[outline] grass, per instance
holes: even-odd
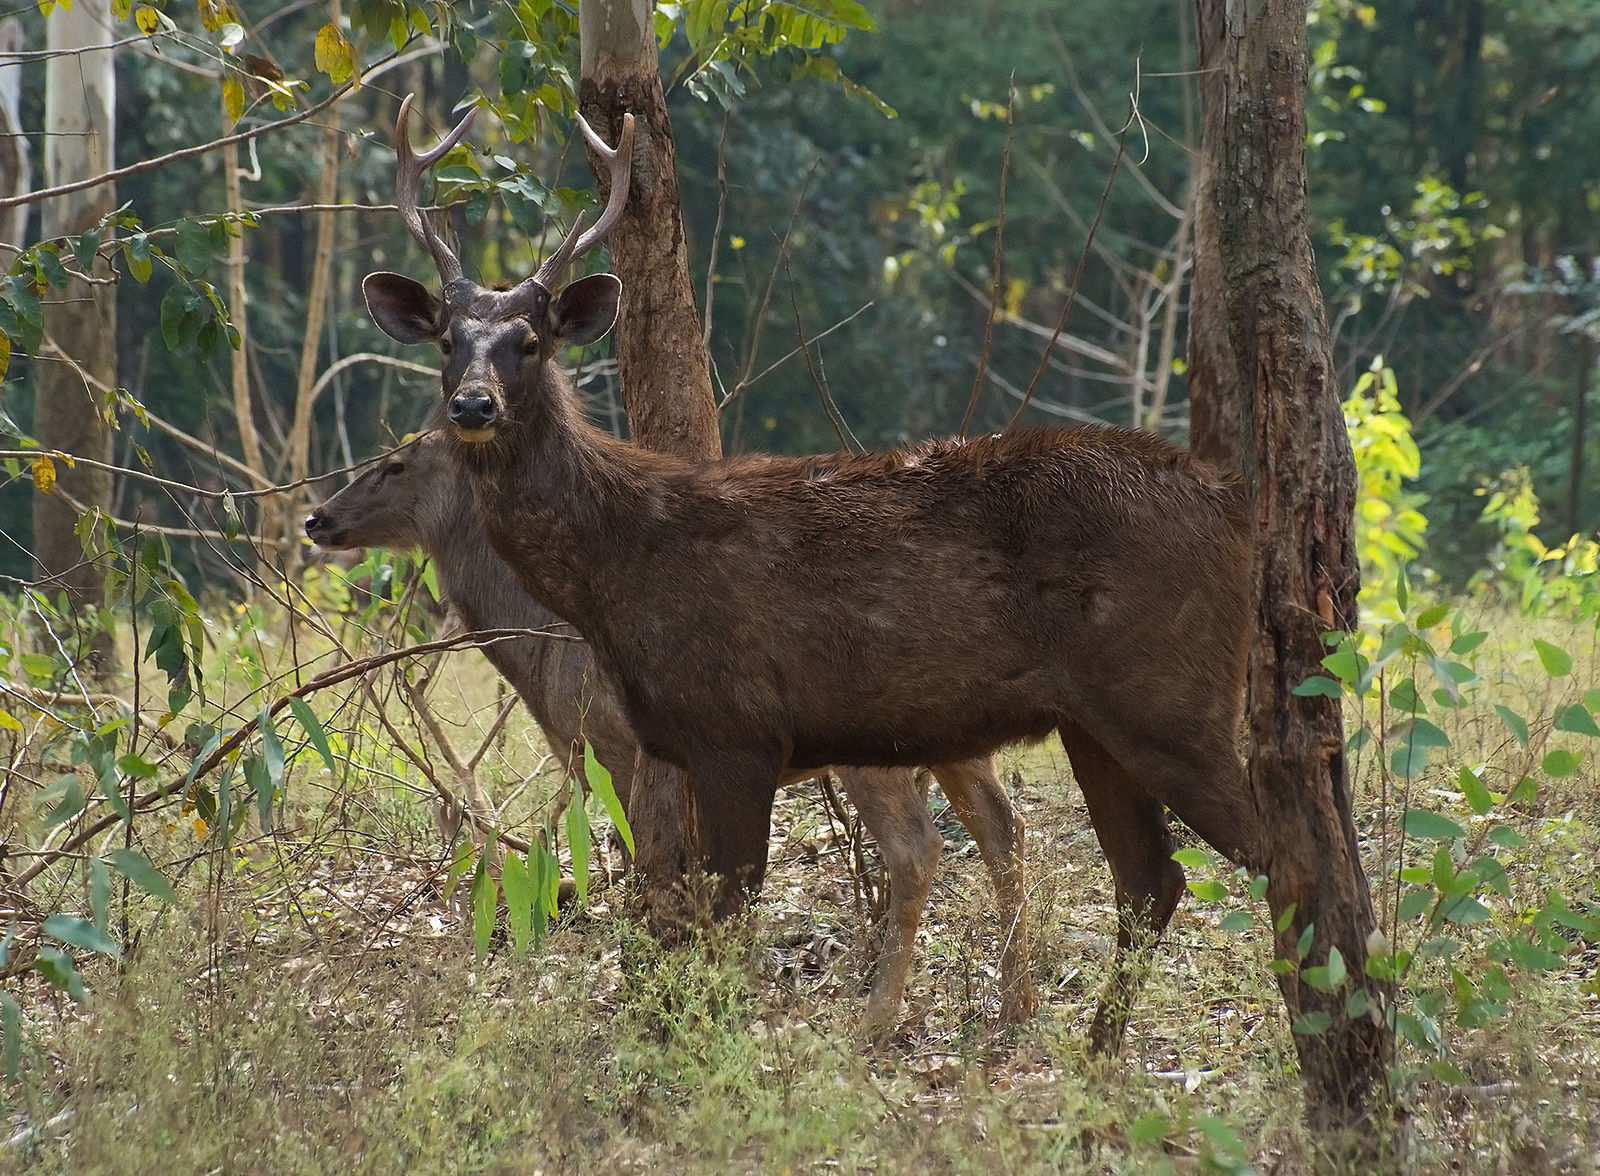
[[[480,962],[459,909],[441,893],[445,852],[433,842],[413,768],[391,757],[376,771],[298,779],[279,831],[224,850],[200,846],[184,821],[143,835],[158,862],[192,859],[175,906],[134,905],[140,948],[125,965],[84,963],[95,1001],[77,1007],[34,975],[5,981],[26,1014],[19,1080],[3,1087],[0,1166],[37,1173],[333,1172],[1057,1172],[1310,1171],[1318,1157],[1304,1130],[1293,1044],[1260,929],[1224,932],[1218,923],[1243,903],[1184,901],[1154,959],[1121,1057],[1109,1065],[1086,1058],[1087,1020],[1107,969],[1114,923],[1110,881],[1059,747],[1052,742],[1002,757],[1026,820],[1040,1017],[1009,1033],[995,1029],[997,938],[986,874],[960,825],[939,814],[949,844],[924,927],[902,1036],[871,1046],[856,1036],[874,940],[842,840],[808,786],[789,791],[778,806],[767,894],[754,916],[686,949],[662,950],[625,916],[622,892],[609,891],[555,928],[541,951],[519,958],[501,943]],[[1413,1046],[1401,1055],[1390,1128],[1404,1172],[1591,1172],[1600,1162],[1600,1008],[1593,993],[1595,956],[1578,952],[1552,972],[1519,972],[1506,1017],[1472,1029],[1443,1024],[1465,1083],[1436,1081]],[[1569,896],[1595,897],[1599,778],[1591,751],[1577,773],[1550,783],[1516,820],[1528,843],[1509,866],[1519,885],[1560,885]],[[1376,880],[1385,841],[1375,756],[1359,760],[1355,805]],[[497,796],[540,761],[536,739],[519,716],[485,779]],[[493,707],[491,680],[458,657],[447,687],[463,729]],[[1450,728],[1459,751],[1517,764],[1502,729],[1473,714]],[[1460,809],[1442,770],[1414,782],[1415,801]],[[1596,672],[1591,650],[1567,681],[1541,686],[1528,714]],[[1492,673],[1524,673],[1522,643],[1489,655]],[[534,811],[553,780],[546,770],[517,811]],[[80,883],[63,876],[56,894],[69,906]],[[1454,958],[1421,965],[1447,978]],[[1407,865],[1432,850],[1413,843]],[[1466,928],[1464,954],[1482,945]],[[1519,917],[1507,903],[1495,925]]]

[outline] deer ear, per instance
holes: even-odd
[[[408,344],[432,341],[440,337],[443,327],[443,304],[419,282],[399,274],[387,272],[374,272],[363,280],[363,291],[370,314],[378,326],[392,338]]]
[[[597,274],[584,277],[567,285],[548,306],[546,335],[569,345],[585,346],[596,342],[608,332],[616,320],[621,288],[621,281],[611,274]]]

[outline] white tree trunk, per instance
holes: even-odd
[[[115,285],[73,282],[66,291],[50,291],[44,322],[46,338],[35,368],[35,435],[45,446],[104,462],[111,461],[111,431],[100,412],[115,387]],[[106,0],[78,0],[70,10],[58,5],[47,19],[47,48],[58,53],[46,63],[45,183],[52,186],[102,174],[115,166],[113,23]],[[102,604],[104,580],[100,566],[85,560],[74,528],[77,514],[56,494],[35,494],[34,553],[41,578],[49,579],[52,591],[66,590],[79,618],[85,606]],[[42,208],[42,237],[46,239],[82,234],[116,206],[115,188],[107,183],[48,201]],[[83,504],[110,507],[111,475],[79,466],[76,470],[58,469],[60,488]],[[111,643],[92,626],[80,633],[82,654],[90,654],[89,641],[102,668],[110,668]],[[95,264],[95,277],[112,276],[104,263]]]
[[[31,146],[23,134],[20,117],[20,101],[24,67],[21,60],[7,58],[24,48],[26,34],[22,22],[14,16],[0,22],[0,194],[7,197],[18,196],[32,190],[32,161]],[[21,248],[25,242],[29,210],[27,205],[20,205],[10,211],[0,225],[5,242]]]

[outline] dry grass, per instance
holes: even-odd
[[[1108,967],[1113,919],[1110,881],[1058,745],[1005,756],[1004,769],[1026,818],[1041,1016],[1014,1033],[995,1030],[997,932],[982,864],[958,822],[939,814],[949,846],[925,925],[902,1037],[870,1047],[854,1035],[874,943],[844,840],[808,785],[780,798],[767,894],[752,919],[688,950],[661,952],[622,912],[624,894],[610,891],[557,927],[541,952],[518,958],[502,943],[478,963],[460,913],[441,894],[446,851],[434,844],[414,769],[391,757],[375,771],[298,781],[282,831],[196,857],[175,907],[136,909],[141,948],[126,969],[89,971],[95,1005],[79,1010],[33,977],[19,990],[28,1024],[21,1080],[5,1088],[0,1163],[7,1171],[108,1172],[1135,1172],[1228,1170],[1218,1133],[1226,1123],[1257,1172],[1309,1171],[1316,1155],[1303,1130],[1293,1047],[1261,934],[1218,929],[1231,904],[1184,903],[1156,954],[1120,1061],[1092,1064],[1083,1047],[1090,1007]],[[1593,956],[1551,974],[1523,973],[1508,1017],[1476,1030],[1449,1029],[1467,1086],[1434,1082],[1410,1055],[1400,1058],[1392,1123],[1399,1168],[1409,1172],[1591,1172],[1600,1162],[1600,1006],[1592,994]],[[1519,877],[1593,897],[1600,824],[1593,757],[1526,815]],[[493,712],[493,682],[472,657],[458,657],[443,691],[462,730]],[[519,716],[484,778],[498,796],[540,762],[536,739]],[[1382,839],[1378,785],[1369,756],[1358,784],[1358,818],[1375,868]],[[174,821],[163,861],[196,852],[192,829]],[[515,808],[532,812],[554,781],[547,769]],[[1501,737],[1487,728],[1451,732],[1462,743]],[[1170,1124],[1155,1140],[1137,1141],[1158,1113]]]

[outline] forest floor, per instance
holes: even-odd
[[[857,1029],[876,940],[848,836],[810,783],[779,794],[767,888],[752,918],[688,949],[661,951],[626,914],[626,887],[601,890],[526,957],[499,941],[478,961],[460,895],[444,896],[446,850],[402,770],[298,791],[278,832],[202,855],[187,820],[170,823],[167,861],[194,854],[172,907],[134,906],[140,947],[124,965],[84,966],[96,999],[80,1007],[33,975],[17,987],[30,1025],[20,1081],[1,1087],[0,1164],[7,1172],[114,1173],[669,1172],[1309,1172],[1318,1154],[1304,1127],[1292,1036],[1268,959],[1265,912],[1243,899],[1183,902],[1158,948],[1119,1059],[1095,1063],[1085,1053],[1088,1019],[1109,965],[1114,923],[1111,882],[1058,743],[1006,753],[1000,767],[1025,818],[1038,1018],[1014,1030],[996,1028],[998,937],[990,887],[974,845],[935,789],[930,801],[948,845],[921,933],[902,1033],[883,1045],[863,1042]],[[1437,1081],[1411,1046],[1403,1048],[1382,1126],[1395,1172],[1576,1173],[1600,1169],[1600,1016],[1592,957],[1577,953],[1556,971],[1521,973],[1506,1015],[1476,1029],[1450,1029],[1451,1060],[1466,1081]],[[1544,791],[1528,826],[1530,868],[1592,898],[1600,849],[1600,780],[1590,755],[1583,771]],[[519,713],[487,782],[496,793],[539,763],[536,737]],[[472,715],[494,714],[493,682],[473,656],[457,659],[447,693]],[[1356,779],[1357,824],[1374,855],[1390,813],[1370,762]],[[1241,932],[1220,926],[1233,911],[1252,911],[1256,926]],[[545,761],[531,791],[555,785]]]

